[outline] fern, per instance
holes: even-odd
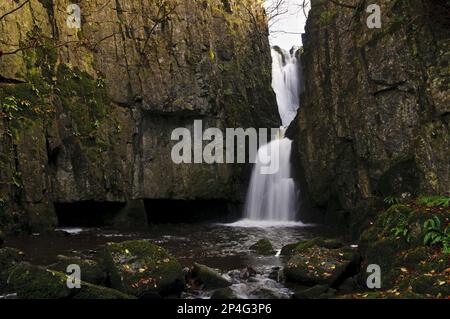
[[[422,196],[417,200],[417,204],[430,207],[438,206],[445,207],[449,207],[450,205],[450,197],[444,196]]]
[[[442,226],[441,220],[437,216],[433,216],[433,218],[426,220],[423,225],[424,237],[423,241],[424,245],[431,246],[442,246],[444,253],[450,253],[450,230],[448,225],[443,231]]]

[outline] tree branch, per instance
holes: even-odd
[[[21,4],[21,5],[14,9],[6,13],[1,16],[0,15],[0,20],[4,19],[7,16],[14,13],[15,12],[19,10],[24,6],[32,0],[27,0],[25,1]]]

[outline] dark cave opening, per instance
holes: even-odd
[[[87,201],[79,201],[81,202],[63,203],[55,203],[54,205],[59,227],[105,227],[112,226],[114,222],[114,219],[125,206],[127,204],[120,202],[109,202]]]
[[[144,201],[146,213],[149,224],[178,223],[214,222],[222,222],[224,223],[236,221],[241,217],[240,206],[241,205],[224,200],[212,199],[214,200],[185,200],[163,199],[145,199]]]

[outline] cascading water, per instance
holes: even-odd
[[[246,220],[271,223],[278,222],[294,222],[296,218],[297,190],[292,176],[290,159],[291,153],[292,141],[284,136],[284,132],[295,117],[300,103],[300,91],[302,86],[300,68],[300,62],[296,55],[297,48],[293,48],[289,53],[275,46],[272,50],[272,86],[277,98],[278,108],[283,125],[278,138],[260,148],[252,175],[244,212]],[[271,158],[279,158],[279,170],[273,174],[263,174],[261,169],[264,164],[260,159],[270,152],[277,152],[271,154]]]
[[[279,111],[283,127],[287,128],[297,114],[300,103],[300,98],[301,88],[303,87],[301,73],[300,74],[301,66],[300,61],[296,55],[298,48],[293,47],[289,53],[278,47],[274,47],[271,52],[272,58],[272,87],[275,92]]]

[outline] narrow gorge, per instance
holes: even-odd
[[[344,0],[264,0],[56,0],[2,0],[0,6],[0,299],[282,299],[449,298],[450,208],[450,68],[450,6],[447,0]],[[189,134],[188,163],[173,160],[176,133],[180,129]],[[68,265],[80,266],[80,289],[66,286]],[[273,132],[269,139],[252,146],[251,130]],[[208,150],[215,154],[225,150],[225,159],[208,162],[199,160]],[[223,144],[216,142],[231,130],[244,133]],[[371,266],[382,273],[371,287]],[[265,169],[269,165],[278,168],[268,174]],[[195,145],[198,135],[204,139]]]

